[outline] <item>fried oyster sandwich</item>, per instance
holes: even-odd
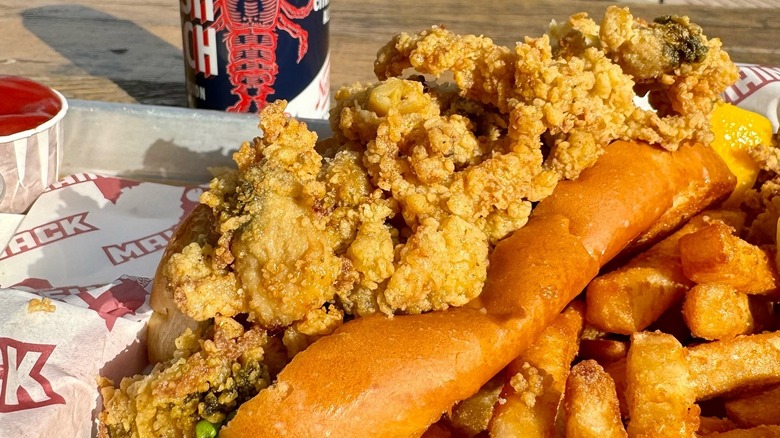
[[[478,297],[487,278],[488,258],[495,244],[525,225],[536,203],[548,196],[560,181],[576,179],[614,140],[643,141],[672,150],[689,143],[710,141],[709,117],[725,88],[736,80],[738,72],[716,38],[709,39],[687,17],[662,17],[650,23],[634,18],[626,8],[610,7],[599,24],[585,14],[576,14],[538,38],[527,38],[512,48],[496,45],[486,36],[458,35],[438,26],[413,34],[400,33],[379,50],[375,66],[377,83],[346,86],[337,92],[330,119],[333,136],[320,141],[303,123],[285,116],[285,102],[270,103],[260,115],[261,136],[243,144],[234,157],[237,167],[216,177],[202,197],[199,213],[206,225],[180,250],[163,259],[160,274],[180,311],[196,323],[176,340],[175,351],[146,375],[126,378],[116,387],[106,380],[100,384],[104,403],[99,433],[106,437],[194,436],[197,428],[219,428],[241,404],[272,384],[277,373],[298,353],[349,320],[373,314],[419,314],[463,305]],[[636,104],[638,97],[646,97],[651,107]],[[450,83],[438,80],[445,73],[452,74]]]

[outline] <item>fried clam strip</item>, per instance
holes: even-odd
[[[508,135],[518,147],[535,147],[543,133],[550,139],[551,152],[544,165],[567,178],[573,178],[596,157],[610,141],[618,138],[646,140],[672,150],[689,141],[707,141],[711,139],[708,117],[720,93],[737,78],[737,70],[717,39],[708,40],[697,26],[684,17],[665,17],[652,24],[634,18],[626,8],[608,7],[600,27],[583,14],[572,16],[565,27],[551,32],[558,39],[551,42],[548,35],[535,39],[528,38],[512,50],[495,44],[487,37],[456,35],[440,27],[433,27],[416,35],[401,33],[379,51],[374,71],[378,78],[399,77],[409,67],[420,73],[438,76],[450,70],[462,96],[493,105],[502,113],[509,115]],[[634,103],[636,82],[643,93],[648,91],[659,112],[640,109]]]
[[[489,432],[491,437],[547,437],[556,435],[556,419],[572,361],[577,354],[579,337],[582,330],[584,308],[583,303],[575,301],[551,323],[531,345],[528,350],[509,364],[505,372],[507,379],[490,423]]]
[[[198,321],[206,320],[216,315],[233,316],[247,312],[249,319],[267,327],[285,326],[304,318],[308,312],[319,307],[348,284],[338,281],[345,264],[334,252],[334,243],[325,231],[328,219],[316,211],[315,202],[324,190],[324,184],[316,179],[321,169],[321,158],[313,149],[317,135],[307,130],[304,124],[288,118],[284,113],[285,102],[272,103],[263,114],[261,126],[265,134],[251,143],[244,143],[234,157],[238,167],[236,172],[225,173],[211,182],[210,189],[201,196],[201,203],[211,208],[214,221],[212,232],[217,236],[215,240],[197,239],[169,257],[162,271],[176,303],[183,313]]]
[[[738,72],[727,53],[721,49],[721,42],[718,38],[709,39],[704,36],[700,27],[690,21],[688,17],[676,16],[662,16],[649,23],[634,19],[627,9],[610,7],[604,17],[599,34],[603,50],[629,74],[638,84],[637,90],[642,94],[649,91],[649,101],[659,112],[653,115],[647,112],[637,113],[637,129],[643,132],[638,138],[673,148],[691,138],[703,142],[709,142],[712,137],[709,127],[709,117],[718,94],[736,80]]]
[[[420,434],[458,401],[468,398],[512,360],[519,356],[596,274],[599,268],[670,209],[679,191],[688,189],[692,178],[697,188],[708,187],[705,197],[713,201],[729,194],[735,183],[723,162],[706,146],[692,145],[671,153],[636,143],[617,142],[575,182],[560,183],[553,195],[541,202],[529,224],[499,243],[490,258],[490,273],[481,297],[465,307],[417,315],[402,315],[389,319],[379,316],[368,316],[345,323],[331,336],[323,337],[295,357],[279,375],[276,383],[242,406],[235,417],[219,434],[224,437],[243,436],[411,436]],[[604,190],[607,186],[621,187],[616,191]]]

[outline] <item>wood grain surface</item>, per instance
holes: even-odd
[[[66,97],[100,101],[185,106],[184,74],[178,2],[157,0],[119,0],[111,2],[96,0],[79,0],[63,4],[45,0],[0,0],[0,73],[26,76],[43,82],[61,91]],[[331,91],[353,81],[373,81],[373,63],[377,50],[395,34],[402,31],[416,32],[435,24],[443,25],[458,33],[483,34],[504,45],[512,45],[527,35],[538,36],[544,32],[551,20],[564,20],[572,13],[585,11],[599,20],[609,2],[594,0],[587,1],[433,0],[334,0],[330,3]],[[625,3],[636,16],[648,19],[667,14],[688,15],[703,27],[707,36],[719,36],[735,61],[780,66],[780,47],[776,44],[780,33],[780,9],[647,3],[638,1]]]

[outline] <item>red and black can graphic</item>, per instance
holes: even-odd
[[[285,98],[288,102],[287,112],[295,116],[309,118],[326,118],[329,105],[329,0],[180,0],[182,21],[184,59],[188,99],[190,107],[242,112],[257,112],[268,102]]]

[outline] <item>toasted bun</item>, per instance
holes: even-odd
[[[170,240],[158,266],[152,286],[150,301],[153,312],[147,327],[147,350],[150,362],[155,363],[166,361],[173,357],[175,349],[175,340],[188,328],[195,330],[201,324],[183,313],[178,307],[174,299],[173,291],[169,287],[168,281],[163,272],[164,267],[171,255],[180,251],[189,244],[208,234],[211,226],[212,218],[211,211],[207,206],[200,204],[183,220]]]
[[[685,146],[675,152],[633,143],[617,142],[611,145],[593,167],[586,169],[576,181],[561,183],[553,194],[537,206],[528,224],[498,244],[491,255],[487,281],[481,296],[464,308],[391,318],[372,316],[359,318],[345,324],[331,336],[323,337],[301,353],[278,375],[277,382],[240,407],[235,418],[220,431],[220,437],[366,437],[391,437],[418,436],[458,401],[476,392],[483,384],[525,350],[534,339],[591,280],[601,266],[637,239],[649,239],[674,227],[688,215],[731,193],[736,179],[710,148],[701,145]]]

